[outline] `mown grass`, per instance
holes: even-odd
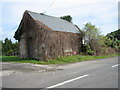
[[[60,58],[46,61],[39,61],[31,59],[22,59],[16,56],[0,56],[0,61],[4,62],[8,62],[21,63],[27,63],[42,64],[61,64],[72,63],[84,61],[97,59],[110,58],[108,57],[118,56],[119,55],[120,57],[120,53],[116,54],[108,55],[98,56],[94,56],[84,55],[80,55],[66,56],[58,57]]]

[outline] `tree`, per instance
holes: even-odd
[[[107,34],[106,37],[110,40],[107,40],[106,44],[110,47],[114,48],[115,47],[120,47],[120,29],[119,29],[115,31]]]
[[[19,49],[17,41],[16,43],[12,43],[12,46],[13,52],[18,53]]]
[[[113,35],[109,35],[109,36],[110,37],[106,36],[105,43],[108,47],[114,48],[119,46],[119,40],[115,37]]]
[[[99,28],[98,28],[94,25],[93,25],[90,23],[86,23],[83,29],[82,29],[84,32],[84,37],[83,37],[85,41],[85,44],[86,42],[87,46],[89,46],[90,47],[89,52],[92,52],[91,55],[94,51],[94,55],[95,54],[100,51],[101,47],[99,43],[100,37],[100,33]],[[87,52],[88,52],[88,51],[87,50]],[[86,45],[85,45],[85,46],[86,46]]]
[[[112,34],[113,37],[118,39],[119,41],[120,39],[120,29],[119,29],[115,31],[107,34],[106,36],[110,38]]]
[[[85,35],[84,40],[85,38],[86,43],[88,44],[92,43],[90,42],[94,40],[99,40],[100,33],[99,28],[95,27],[95,25],[93,25],[90,23],[86,23],[83,29],[82,30],[84,31]]]
[[[0,55],[2,55],[2,41],[0,41]]]
[[[2,41],[2,54],[5,55],[9,56],[15,54],[13,53],[18,53],[18,43],[16,42],[17,43],[12,43],[12,41],[7,38],[5,38],[4,43]]]
[[[72,17],[69,15],[65,15],[67,16],[61,16],[60,18],[72,23]]]
[[[12,51],[12,44],[11,40],[8,40],[8,38],[5,38],[4,43],[2,45],[2,53],[8,55],[10,55]]]

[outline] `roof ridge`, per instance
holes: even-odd
[[[52,29],[58,31],[64,31],[68,32],[79,33],[79,29],[75,26],[74,25],[74,24],[66,20],[59,18],[61,17],[56,17],[44,14],[45,13],[40,13],[34,12],[27,10],[25,11],[34,19],[39,21],[43,23]]]
[[[70,23],[74,25],[74,24],[66,20],[62,19],[59,17],[51,16],[43,13],[39,13],[28,10],[25,11],[30,12],[36,14],[44,15],[44,16],[56,18],[64,21]]]
[[[39,13],[28,10],[25,11],[33,13],[43,15],[56,18],[60,18],[58,17],[47,15],[43,13]]]

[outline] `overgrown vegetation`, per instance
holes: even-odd
[[[12,41],[7,38],[6,38],[3,43],[1,40],[2,48],[2,55],[10,56],[13,55],[17,55],[19,50],[18,47],[18,43],[16,42],[17,43],[12,43]]]
[[[0,41],[0,55],[2,55],[2,41]]]
[[[120,29],[119,29],[115,31],[107,34],[106,37],[110,38],[111,42],[110,40],[110,44],[111,46],[117,48],[115,47],[119,47],[120,49]]]
[[[82,46],[83,50],[82,50],[85,54],[92,55],[101,55],[107,53],[108,50],[110,50],[110,48],[114,48],[116,51],[117,53],[119,46],[120,48],[120,41],[115,37],[115,33],[113,37],[113,34],[109,34],[106,36],[101,35],[100,30],[99,32],[99,28],[98,28],[94,25],[93,25],[90,23],[86,23],[83,29],[82,30],[84,34],[83,35],[83,41],[84,39],[83,48]],[[116,35],[118,35],[117,33]]]
[[[0,56],[0,61],[2,59],[3,62],[7,62],[22,63],[27,63],[42,64],[61,64],[72,63],[84,61],[97,59],[101,59],[111,57],[120,55],[120,53],[118,54],[106,55],[100,56],[96,56],[84,55],[80,55],[66,56],[58,57],[60,58],[52,60],[44,61],[39,61],[31,59],[22,59],[16,56]]]
[[[115,31],[107,34],[106,36],[108,37],[112,35],[113,37],[118,39],[119,41],[120,39],[120,29],[119,29]]]

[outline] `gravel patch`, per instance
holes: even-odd
[[[6,70],[4,71],[0,71],[0,77],[8,76],[12,74],[13,73],[15,73],[15,71],[11,70]]]
[[[9,76],[10,74],[15,73],[22,72],[26,73],[37,72],[46,72],[59,70],[63,70],[63,66],[61,65],[41,65],[37,64],[25,63],[13,63],[3,62],[2,65],[2,69],[3,75],[2,75],[0,71],[0,76]]]

